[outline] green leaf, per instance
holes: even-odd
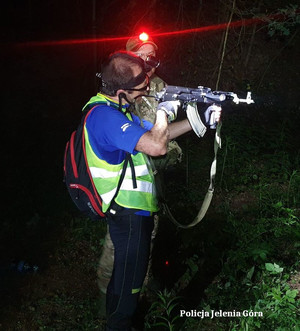
[[[174,307],[178,305],[179,304],[175,303],[174,304],[169,306],[167,310],[167,313],[169,316]]]
[[[182,318],[178,315],[174,317],[171,322],[172,322],[172,323],[176,321],[176,320]]]
[[[253,266],[248,272],[246,278],[250,280],[251,280],[252,277],[254,273],[255,267]]]
[[[227,289],[231,286],[231,282],[226,282],[224,286],[225,289]]]
[[[167,323],[159,322],[152,325],[155,326],[163,326],[167,328],[168,328],[168,324]]]
[[[283,205],[284,204],[280,201],[278,202],[275,204],[274,203],[274,207],[280,209]]]
[[[293,299],[297,296],[298,292],[298,290],[294,290],[296,289],[292,290],[287,290],[286,292],[286,296],[290,298],[294,298]]]
[[[283,268],[282,268],[278,265],[274,263],[275,264],[269,263],[265,263],[265,266],[266,270],[272,272],[273,274],[277,274],[282,272],[283,270]]]

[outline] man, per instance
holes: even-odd
[[[126,50],[132,52],[143,60],[147,65],[147,74],[149,78],[149,95],[154,95],[165,87],[166,83],[161,78],[155,74],[156,69],[159,65],[159,61],[157,55],[158,46],[157,45],[150,36],[146,35],[145,39],[135,36],[129,39],[126,44]],[[114,253],[114,248],[108,231],[107,232],[97,272],[98,276],[98,285],[101,292],[105,294],[112,272]],[[156,156],[151,159],[155,167],[159,172],[155,181],[161,180],[161,172],[165,170],[168,166],[174,165],[182,159],[182,150],[176,141],[169,141],[167,145],[167,153],[162,156]],[[143,95],[130,107],[130,111],[141,118],[154,124],[156,119],[156,115],[158,103],[154,98]],[[157,233],[158,223],[158,217],[156,214],[154,220],[155,223],[152,235],[152,245]],[[145,281],[145,285],[148,284],[151,265],[149,262],[148,272]]]
[[[150,82],[149,95],[154,96],[156,93],[161,91],[167,84],[155,73],[160,64],[159,58],[157,56],[158,46],[150,36],[144,32],[138,36],[134,36],[129,39],[126,44],[126,50],[134,53],[146,63],[147,75],[150,77],[149,84]],[[163,199],[164,198],[163,187],[164,182],[163,177],[164,172],[168,167],[176,165],[182,158],[182,150],[175,140],[170,140],[167,145],[167,152],[165,155],[151,158],[151,161],[157,172],[156,181],[157,187],[159,184],[159,193]],[[141,118],[149,121],[153,124],[155,121],[158,102],[155,98],[146,96],[143,96],[137,100],[132,111]],[[154,242],[157,234],[159,221],[159,216],[155,214],[154,221],[154,228],[152,234],[150,257],[148,268],[144,283],[144,287],[147,289],[149,287],[152,271],[152,254]],[[151,294],[147,290],[144,294]]]
[[[88,117],[85,129],[87,145],[86,150],[87,157],[95,185],[103,201],[103,211],[108,213],[108,223],[110,235],[115,249],[115,257],[113,273],[107,291],[107,318],[108,330],[129,330],[131,317],[135,311],[140,290],[146,273],[148,262],[151,234],[153,227],[153,215],[158,209],[155,193],[154,178],[145,155],[158,156],[166,153],[168,140],[191,130],[188,120],[168,125],[166,111],[171,119],[176,117],[177,104],[173,102],[164,103],[157,112],[157,117],[154,125],[144,120],[142,128],[139,118],[127,112],[129,104],[148,90],[149,79],[144,69],[143,62],[133,54],[119,52],[110,57],[102,72],[102,83],[101,92],[86,105],[85,109],[99,103]],[[114,199],[115,207],[111,207],[112,199],[116,190],[126,153],[130,153],[132,157],[136,176],[137,188],[133,189],[133,175],[128,171],[118,194]],[[120,207],[121,211],[113,214]]]
[[[162,79],[155,74],[156,69],[159,65],[159,61],[156,55],[158,47],[151,37],[149,36],[143,40],[138,36],[134,36],[127,41],[126,46],[126,50],[134,53],[146,62],[151,61],[147,69],[147,73],[150,79],[150,87],[149,94],[153,95],[157,92],[161,91],[165,87],[166,83]],[[155,122],[156,109],[158,104],[155,98],[150,98],[146,96],[140,98],[138,104],[133,112],[137,112],[137,115],[153,123]]]
[[[126,44],[126,50],[133,52],[148,64],[147,73],[150,79],[150,86],[149,95],[153,96],[156,93],[161,91],[167,84],[155,73],[160,63],[159,59],[157,57],[158,46],[151,37],[144,33],[145,38],[141,38],[141,36],[135,36],[129,39]],[[163,156],[153,158],[153,161],[157,170],[164,170],[180,161],[182,157],[182,150],[176,141],[169,141],[167,154]],[[152,97],[142,96],[135,104],[135,109],[132,111],[140,117],[154,123],[155,121],[158,102]]]
[[[149,90],[149,80],[144,67],[144,62],[132,53],[119,52],[110,56],[102,71],[101,78],[102,82],[100,92],[87,103],[84,109],[94,107],[86,122],[85,129],[87,161],[96,187],[103,201],[102,209],[107,215],[109,231],[115,250],[114,266],[112,276],[107,289],[106,307],[107,311],[107,330],[130,330],[132,317],[135,312],[139,295],[147,269],[150,248],[151,234],[153,227],[153,215],[158,209],[155,191],[154,176],[146,155],[155,156],[164,155],[167,151],[167,142],[191,130],[191,127],[187,119],[179,122],[168,123],[176,118],[178,103],[174,101],[166,102],[159,104],[156,114],[156,120],[154,124],[147,121],[142,121],[136,116],[128,111],[128,107]],[[130,155],[133,165],[127,168],[125,177],[117,194],[117,189],[124,161]]]

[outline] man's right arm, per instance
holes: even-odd
[[[158,156],[163,155],[167,153],[167,145],[168,141],[177,137],[192,130],[192,127],[187,119],[181,121],[175,122],[169,124],[167,118],[165,111],[158,109],[156,117],[156,121],[154,125],[151,130],[142,135],[137,144],[135,148],[137,150],[151,156]]]
[[[167,142],[169,141],[169,137],[170,133],[169,133],[167,117],[165,111],[161,110],[157,110],[156,117],[156,121],[154,125],[151,130],[143,134],[138,141],[135,148],[137,151],[142,152],[148,155],[153,156],[158,156],[166,154],[167,150]]]

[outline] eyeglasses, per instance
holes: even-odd
[[[125,89],[128,91],[135,91],[139,92],[148,90],[150,86],[149,77],[150,76],[146,75],[146,81],[147,81],[146,85],[138,89],[130,88],[132,89]]]
[[[141,58],[145,60],[149,57],[151,56],[155,56],[155,51],[151,51],[151,52],[144,54],[146,53],[141,53],[137,52],[136,55]]]

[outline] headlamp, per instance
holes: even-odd
[[[139,39],[143,42],[148,41],[149,37],[150,36],[146,33],[144,32],[139,35]]]

